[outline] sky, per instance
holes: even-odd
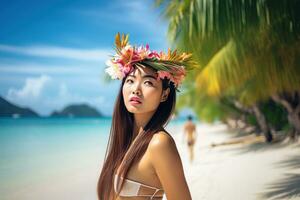
[[[0,96],[17,105],[31,108],[42,116],[47,116],[55,110],[60,110],[70,104],[86,103],[96,108],[104,115],[111,116],[120,81],[104,82],[105,61],[114,53],[114,37],[117,32],[129,34],[130,44],[139,45],[149,44],[151,49],[166,51],[169,45],[167,41],[167,21],[163,19],[160,9],[154,7],[154,0],[113,0],[107,1],[97,0],[29,0],[25,1],[17,0],[12,1],[0,0]]]

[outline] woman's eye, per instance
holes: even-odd
[[[153,86],[153,83],[150,81],[145,81],[145,84],[148,85]]]
[[[126,83],[133,83],[133,80],[129,79],[128,80],[127,78]]]

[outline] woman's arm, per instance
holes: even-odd
[[[175,143],[172,137],[164,132],[160,132],[155,134],[149,144],[149,150],[151,157],[151,162],[155,170],[157,175],[159,178],[165,192],[167,199],[172,200],[191,200],[191,196],[184,174],[182,163]]]

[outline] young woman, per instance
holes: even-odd
[[[109,141],[104,162],[98,183],[97,190],[99,200],[121,200],[130,199],[134,200],[157,199],[161,199],[165,193],[167,199],[172,200],[190,200],[191,196],[189,190],[185,177],[181,160],[174,141],[171,136],[164,128],[169,121],[174,110],[176,99],[176,89],[183,79],[187,70],[195,66],[189,54],[178,54],[169,50],[168,54],[158,53],[154,51],[150,51],[148,46],[139,48],[133,47],[128,44],[128,36],[117,34],[116,39],[116,48],[117,54],[107,63],[109,67],[106,71],[112,78],[116,78],[122,80],[120,89],[115,104],[113,115]]]

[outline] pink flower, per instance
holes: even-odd
[[[173,82],[176,87],[181,84],[185,77],[186,73],[186,72],[183,66],[181,66],[177,68],[172,68],[170,72],[168,71],[163,71],[161,70],[157,71],[158,77],[156,77],[162,79],[166,78]]]
[[[139,60],[142,60],[148,57],[149,53],[151,53],[149,49],[149,45],[146,45],[146,47],[142,46],[138,47],[136,51],[137,57],[139,57],[135,59]]]
[[[132,67],[133,66],[129,63],[125,65],[121,68],[121,70],[125,75],[129,73],[131,71]]]
[[[173,82],[174,82],[174,83],[176,87],[181,84],[185,77],[186,73],[186,71],[183,66],[181,66],[173,70],[173,75],[170,80]]]
[[[158,77],[159,78],[164,79],[165,78],[170,79],[171,78],[171,74],[169,72],[165,71],[159,71],[161,70],[157,71]]]
[[[152,51],[148,56],[148,58],[155,58],[160,59],[160,56],[156,51]]]
[[[127,45],[120,50],[113,58],[106,63],[108,67],[105,71],[114,79],[121,79],[125,77],[129,73],[132,71],[134,63],[147,59],[170,60],[170,49],[168,55],[162,52],[158,53],[149,49],[148,43],[146,46],[134,47]],[[174,83],[175,87],[178,87],[182,82],[186,74],[186,71],[183,66],[176,67],[178,66],[169,66],[167,71],[161,70],[157,70],[157,75],[158,73],[157,80],[166,78]]]

